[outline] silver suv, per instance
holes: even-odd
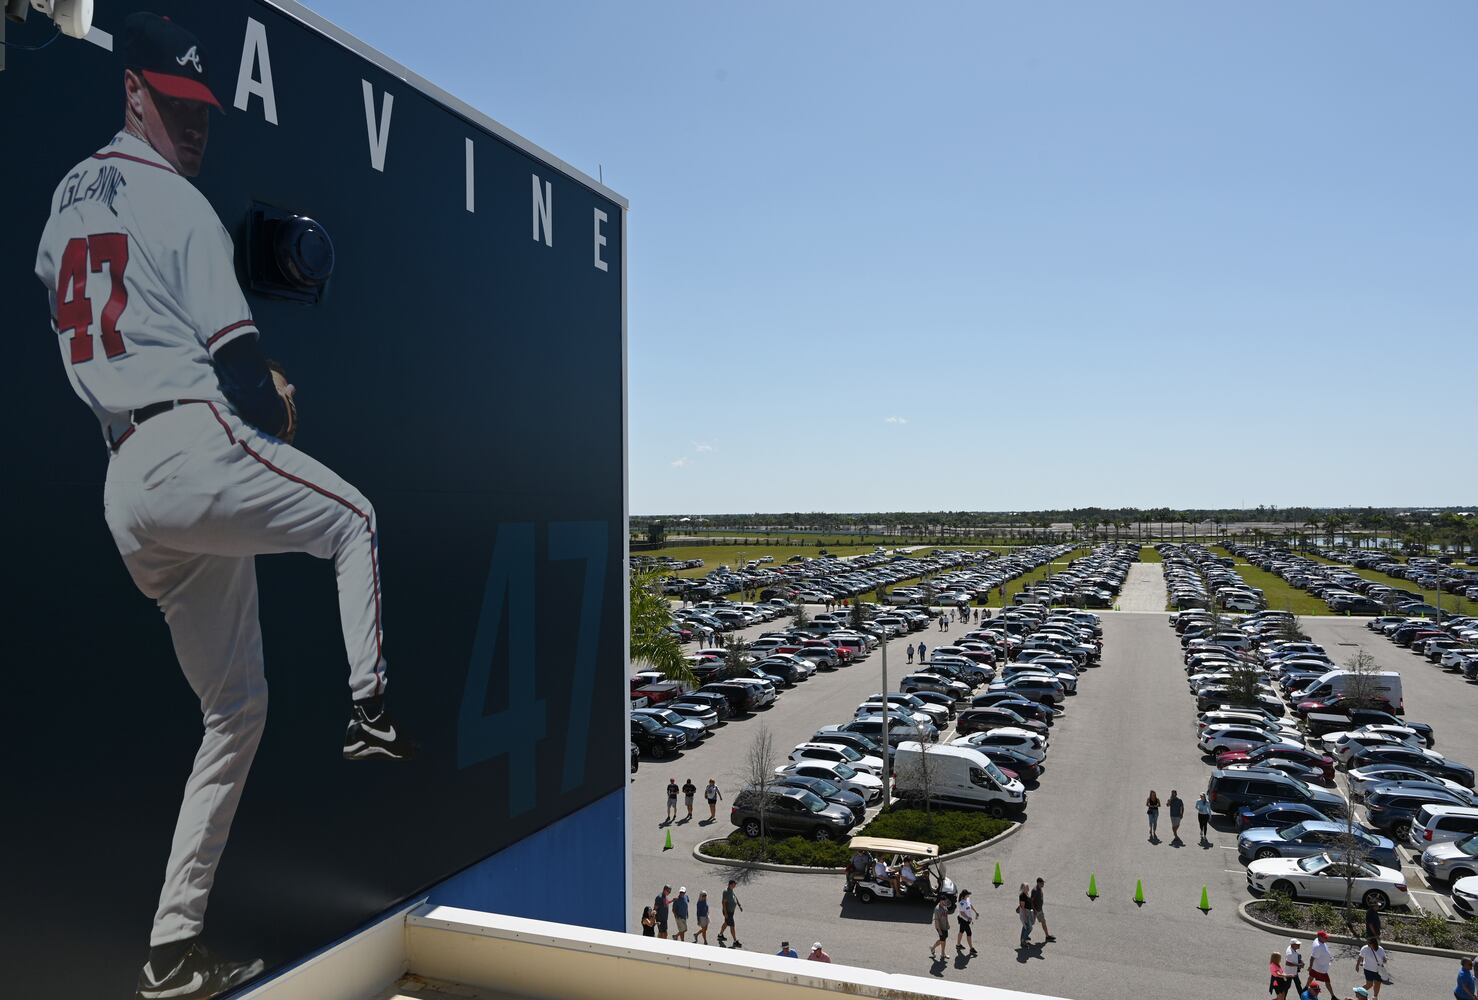
[[[1451,883],[1463,878],[1478,875],[1478,833],[1461,840],[1445,842],[1428,848],[1421,854],[1421,867],[1431,881]]]

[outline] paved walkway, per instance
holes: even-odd
[[[1162,563],[1140,563],[1131,565],[1117,603],[1118,610],[1137,612],[1162,612],[1166,609],[1167,596]]]

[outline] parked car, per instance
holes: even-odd
[[[1474,774],[1470,767],[1447,759],[1434,751],[1403,747],[1377,746],[1356,754],[1349,759],[1348,766],[1353,769],[1363,768],[1373,764],[1388,763],[1403,764],[1424,772],[1449,779],[1468,789],[1474,788]]]
[[[794,774],[776,777],[776,783],[783,786],[804,788],[822,799],[829,804],[841,806],[848,809],[853,815],[855,821],[860,823],[865,816],[866,802],[862,796],[854,792],[848,791],[825,779],[805,775]]]
[[[1379,910],[1394,906],[1407,906],[1410,901],[1406,884],[1399,870],[1364,862],[1344,862],[1326,853],[1309,857],[1254,860],[1247,867],[1248,888],[1259,894],[1278,893],[1294,899],[1344,901],[1348,877],[1354,876],[1354,896],[1365,906]]]
[[[1411,823],[1408,835],[1408,844],[1414,848],[1420,850],[1434,844],[1465,839],[1478,833],[1478,809],[1470,806],[1434,803],[1425,805],[1418,810]]]
[[[769,790],[763,826],[759,811],[760,794],[754,789],[743,789],[731,803],[730,818],[733,825],[752,838],[760,836],[762,832],[788,836],[797,835],[820,841],[845,838],[857,822],[852,811],[840,805],[830,804],[805,788],[778,786]]]
[[[1368,824],[1399,840],[1405,839],[1416,816],[1423,806],[1430,804],[1464,805],[1456,796],[1434,787],[1419,789],[1397,788],[1377,789],[1366,795],[1364,802]]]
[[[796,746],[788,755],[788,759],[795,762],[816,760],[845,763],[858,770],[875,775],[882,775],[883,761],[881,757],[862,753],[850,747],[826,743],[804,742]]]
[[[1478,875],[1478,835],[1472,835],[1462,839],[1435,844],[1425,849],[1421,857],[1421,867],[1431,881],[1451,883]]]
[[[1272,802],[1300,802],[1310,805],[1329,816],[1343,816],[1345,807],[1343,798],[1336,793],[1311,786],[1290,776],[1271,770],[1252,769],[1243,771],[1215,769],[1208,782],[1207,796],[1213,810],[1230,816],[1243,806],[1256,806]]]
[[[860,795],[870,804],[882,801],[882,783],[879,777],[854,768],[845,763],[814,760],[785,764],[775,769],[775,775],[788,775],[795,774],[821,778]]]
[[[1345,823],[1309,820],[1286,828],[1256,827],[1242,832],[1238,839],[1238,858],[1245,863],[1252,860],[1277,857],[1292,858],[1313,856],[1327,851],[1337,856],[1345,849],[1345,839],[1347,835],[1353,838],[1372,863],[1399,870],[1401,863],[1394,841],[1386,837],[1368,833],[1357,827],[1346,832]]]
[[[1439,786],[1472,803],[1473,793],[1455,782],[1400,764],[1376,764],[1367,767],[1352,769],[1346,775],[1351,797],[1358,802],[1372,791],[1386,786]]]
[[[686,738],[686,746],[694,746],[701,742],[708,734],[708,728],[701,721],[693,720],[674,710],[664,707],[635,709],[632,713],[633,716],[646,716],[655,720],[660,725],[681,730]]]
[[[1307,821],[1330,822],[1330,818],[1313,806],[1295,802],[1272,802],[1256,807],[1243,807],[1237,810],[1235,816],[1238,831],[1262,827],[1283,828]]]
[[[686,745],[686,735],[682,730],[664,726],[652,718],[633,714],[630,721],[630,739],[639,749],[643,753],[655,759],[661,759],[682,750]]]

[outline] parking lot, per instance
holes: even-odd
[[[1181,650],[1162,613],[1103,612],[1103,666],[1090,671],[1053,731],[1051,756],[1038,788],[1031,791],[1023,830],[992,849],[948,864],[955,883],[973,891],[980,914],[975,937],[979,957],[932,964],[927,908],[895,905],[864,907],[843,896],[843,877],[766,872],[741,873],[739,935],[748,950],[774,952],[784,938],[803,953],[819,939],[836,962],[1056,994],[1119,997],[1262,994],[1267,956],[1287,943],[1239,921],[1234,908],[1249,896],[1231,832],[1214,830],[1212,847],[1197,847],[1193,831],[1182,848],[1148,843],[1143,802],[1150,787],[1166,798],[1173,787],[1192,803],[1210,774],[1194,746],[1194,705],[1186,696]],[[632,794],[633,882],[629,929],[639,934],[638,915],[663,884],[706,890],[715,901],[732,870],[695,861],[690,852],[699,841],[730,833],[725,801],[712,828],[695,822],[707,813],[700,799],[694,822],[671,826],[675,850],[664,851],[665,786],[669,776],[703,785],[711,775],[730,797],[743,776],[742,756],[758,725],[768,726],[782,752],[825,724],[849,719],[860,699],[879,689],[880,650],[858,664],[811,678],[750,719],[732,721],[709,741],[667,763],[643,762]],[[1375,637],[1357,619],[1305,620],[1305,629],[1334,654],[1361,644],[1405,678],[1407,714],[1437,727],[1443,751],[1459,759],[1478,760],[1478,732],[1468,723],[1474,688]],[[1442,996],[1450,992],[1454,962],[1394,952],[1390,967],[1400,996]],[[1057,942],[1018,952],[1015,887],[1040,875],[1047,880],[1047,914]],[[1353,954],[1339,957],[1334,980],[1344,996],[1353,982]],[[890,678],[903,664],[902,650],[917,637],[900,636],[888,643]],[[1132,899],[1136,879],[1143,879],[1146,903],[1138,908]],[[1205,884],[1213,908],[1205,915],[1196,908]],[[1006,884],[997,890],[989,884],[998,861]],[[1095,875],[1100,899],[1087,899],[1088,876]],[[759,625],[745,631],[751,639],[767,629]],[[923,632],[932,645],[940,633]]]

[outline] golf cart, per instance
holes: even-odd
[[[920,842],[859,836],[850,839],[849,846],[853,853],[861,852],[867,859],[867,865],[860,877],[853,878],[849,864],[848,889],[860,903],[868,904],[878,900],[905,900],[926,902],[932,905],[940,898],[946,899],[949,911],[953,912],[956,900],[956,886],[946,875],[943,864],[937,861],[940,852],[937,845]],[[882,860],[887,866],[891,876],[880,880],[875,873],[876,862]],[[909,884],[899,877],[905,863],[912,870],[915,879]]]

